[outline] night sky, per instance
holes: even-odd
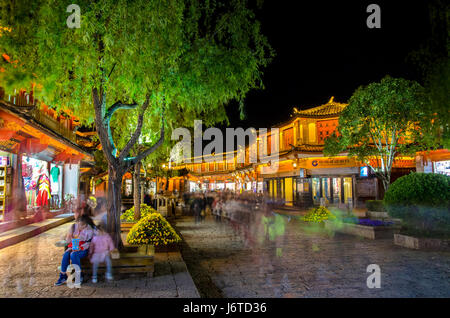
[[[288,120],[293,108],[304,109],[326,103],[333,94],[337,102],[346,102],[358,86],[379,80],[386,75],[411,79],[418,79],[415,69],[406,59],[407,54],[418,47],[426,40],[430,33],[428,9],[426,1],[381,1],[377,0],[365,1],[315,1],[307,4],[306,1],[286,1],[266,0],[261,10],[256,11],[264,32],[277,55],[266,69],[264,75],[265,90],[256,90],[249,93],[245,101],[246,120],[240,121],[237,103],[232,103],[227,107],[227,111],[231,127],[268,127]],[[366,13],[366,7],[372,3],[377,3],[381,8],[381,29],[369,29],[366,24],[366,20],[370,13]]]

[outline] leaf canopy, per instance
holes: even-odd
[[[142,133],[149,139],[159,132],[161,108],[166,107],[166,120],[169,130],[174,126],[191,126],[193,118],[200,118],[208,125],[227,120],[224,107],[231,100],[243,101],[249,90],[263,87],[261,80],[262,70],[273,56],[273,52],[265,37],[261,34],[260,25],[246,0],[218,1],[171,0],[96,0],[79,0],[81,28],[71,28],[67,27],[67,19],[73,12],[65,12],[73,0],[40,0],[31,2],[23,0],[0,0],[1,26],[11,28],[11,32],[0,32],[0,50],[8,55],[13,64],[2,58],[1,65],[6,71],[0,73],[0,82],[7,90],[30,87],[31,82],[36,83],[35,97],[57,109],[71,110],[84,124],[92,124],[94,120],[92,88],[103,89],[106,95],[106,108],[116,102],[143,104],[148,93],[150,97],[150,106],[146,111]],[[114,115],[111,126],[120,127],[120,133],[115,135],[122,136],[125,142],[118,140],[119,146],[124,144],[135,128],[139,109],[125,111],[121,110]]]
[[[340,152],[346,151],[364,161],[370,156],[377,156],[381,157],[413,154],[417,151],[438,147],[433,137],[432,122],[426,111],[426,105],[430,102],[423,87],[416,82],[387,76],[379,82],[359,87],[350,98],[349,103],[339,118],[338,135],[334,134],[325,141],[325,153],[329,155],[335,155]]]

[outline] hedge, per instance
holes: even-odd
[[[384,202],[389,215],[396,218],[401,218],[404,222],[405,226],[412,229],[418,229],[426,231],[441,233],[450,233],[450,177],[445,175],[426,173],[412,173],[401,177],[391,184],[384,197]]]
[[[380,212],[384,212],[386,211],[383,200],[367,200],[365,203],[368,210],[369,211]]]

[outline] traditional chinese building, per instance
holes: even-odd
[[[78,136],[76,132],[79,123],[76,117],[68,113],[57,112],[43,103],[37,103],[32,95],[23,90],[13,95],[5,95],[4,91],[0,88],[0,214],[2,220],[9,219],[11,210],[19,210],[26,211],[30,214],[40,207],[56,211],[62,208],[64,197],[70,195],[77,199],[80,192],[80,175],[83,170],[83,163],[92,161],[93,157],[84,146],[87,142],[83,136]]]
[[[380,199],[384,196],[382,184],[365,164],[352,157],[348,157],[346,152],[334,157],[327,157],[323,155],[325,139],[337,130],[339,116],[348,104],[335,102],[333,97],[326,103],[316,107],[299,110],[295,107],[289,120],[272,127],[265,133],[257,132],[257,153],[264,149],[267,156],[277,158],[278,162],[276,169],[268,162],[250,160],[250,147],[248,146],[243,150],[190,158],[189,162],[176,163],[172,162],[164,164],[162,168],[177,171],[185,170],[187,172],[170,178],[153,178],[147,189],[154,193],[166,190],[170,192],[218,191],[227,190],[238,192],[249,191],[267,193],[272,199],[283,201],[286,205],[304,207],[325,203],[329,205],[363,207],[365,201],[371,199]],[[392,181],[412,171],[438,172],[447,171],[449,166],[450,153],[447,149],[429,152],[420,153],[415,157],[399,156],[395,158],[391,176]],[[98,182],[93,187],[100,196],[106,194],[106,174],[98,177]],[[124,197],[131,196],[133,189],[131,174],[124,176],[123,191]],[[369,163],[374,167],[378,166],[377,158],[372,158]],[[276,141],[275,152],[272,152],[272,141]],[[239,158],[240,154],[244,159],[243,163]]]
[[[333,97],[326,103],[319,106],[302,110],[295,108],[289,120],[272,127],[277,129],[268,130],[267,135],[259,136],[259,140],[265,139],[266,143],[258,142],[258,147],[267,147],[266,154],[271,155],[271,148],[272,139],[277,138],[279,151],[275,154],[279,161],[278,166],[275,170],[266,163],[249,163],[248,146],[245,150],[245,163],[238,163],[236,151],[233,155],[233,159],[214,162],[204,162],[208,159],[203,157],[203,162],[177,165],[171,169],[185,168],[190,172],[182,181],[190,187],[178,188],[174,180],[169,180],[169,189],[181,191],[210,190],[223,190],[265,192],[274,199],[283,200],[287,206],[307,206],[320,204],[321,200],[328,204],[362,206],[366,200],[380,198],[384,195],[381,184],[364,164],[354,158],[348,157],[346,152],[334,157],[327,157],[323,155],[324,140],[335,131],[338,125],[339,116],[348,104],[335,102]],[[414,157],[400,157],[395,160],[392,175],[393,180],[416,169],[416,161]],[[374,158],[371,163],[377,165]]]

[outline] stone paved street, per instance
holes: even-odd
[[[62,238],[72,223],[67,223],[22,242],[0,250],[0,297],[129,297],[133,298],[140,297],[198,297],[198,293],[178,252],[174,253],[157,253],[155,259],[155,272],[153,278],[148,278],[143,274],[139,274],[123,276],[116,276],[113,282],[105,282],[104,277],[100,276],[98,285],[90,282],[82,284],[80,289],[70,289],[65,285],[57,287],[53,286],[58,277],[58,269],[63,251],[61,247],[55,247],[54,243]]]
[[[293,219],[289,221],[285,217],[286,227],[285,234],[274,243],[266,242],[262,244],[252,243],[245,245],[240,235],[235,234],[230,225],[216,222],[210,218],[197,226],[191,217],[185,217],[177,221],[176,226],[185,240],[182,251],[183,256],[202,297],[450,297],[450,253],[430,252],[405,249],[394,245],[391,239],[376,240],[360,239],[352,236],[335,234],[334,238],[323,229],[315,231]],[[381,269],[381,289],[369,289],[366,284],[367,276],[366,269],[369,264],[378,264]],[[256,236],[262,234],[255,229]]]

